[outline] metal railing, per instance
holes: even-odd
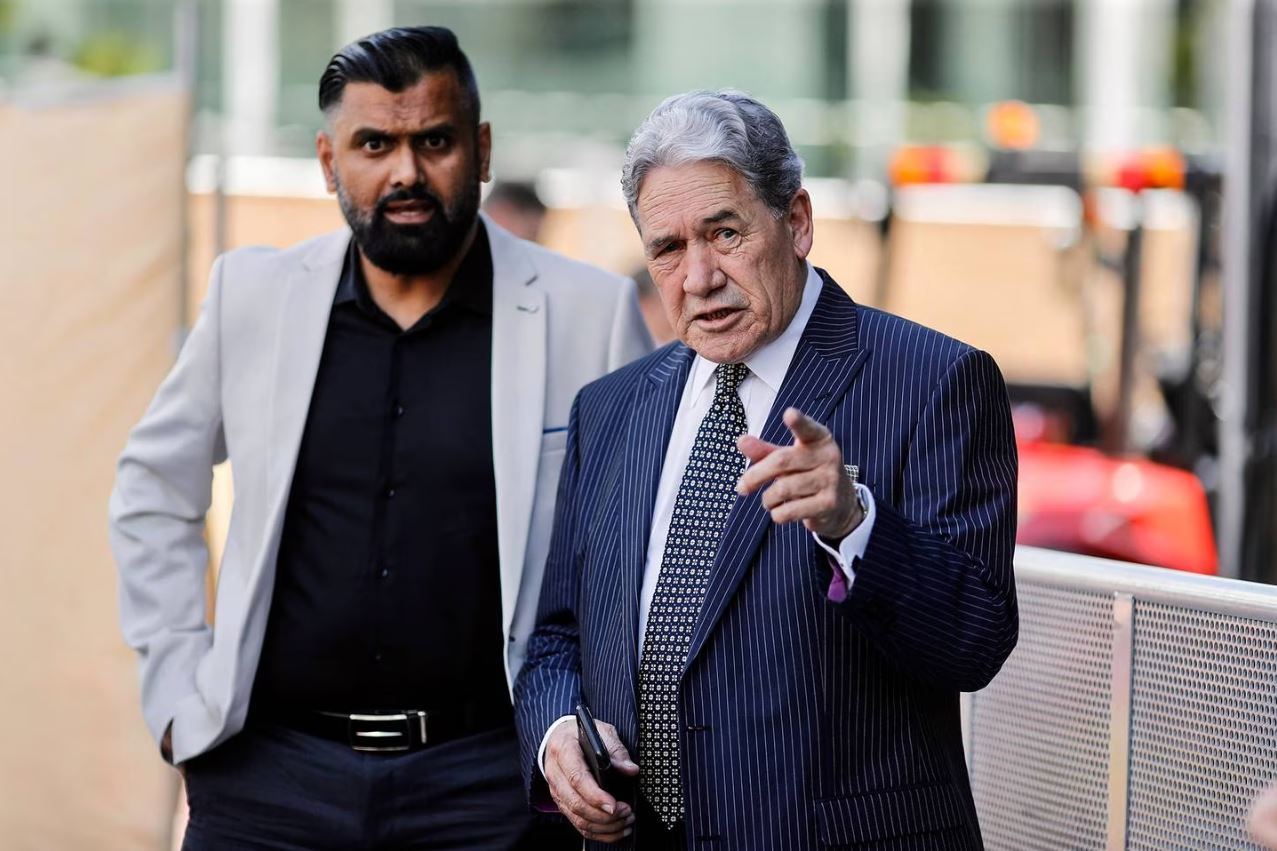
[[[1277,778],[1277,587],[1124,564],[1022,547],[1015,554],[1020,617],[1020,643],[992,685],[964,698],[964,726],[974,794],[988,849],[1074,849],[1256,848],[1245,833],[1245,815],[1254,795]]]

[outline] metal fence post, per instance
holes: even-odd
[[[1114,593],[1113,598],[1113,642],[1110,729],[1110,746],[1107,851],[1126,851],[1129,783],[1133,649],[1133,632],[1134,597],[1128,593]]]

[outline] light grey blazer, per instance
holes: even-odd
[[[123,635],[140,657],[144,717],[157,742],[171,722],[174,761],[181,762],[210,748],[242,729],[265,631],[286,504],[330,314],[350,235],[345,229],[287,249],[247,248],[225,254],[215,262],[202,312],[173,367],[123,450],[110,503],[110,538],[118,570]],[[534,623],[572,401],[581,386],[649,351],[651,343],[638,309],[633,282],[519,240],[486,219],[494,270],[491,403],[503,619],[508,680],[514,682]],[[216,629],[206,624],[204,520],[211,501],[212,467],[229,457],[233,471],[234,503],[216,591]]]

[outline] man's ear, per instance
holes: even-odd
[[[814,229],[814,222],[810,195],[805,189],[800,188],[791,201],[786,220],[790,228],[795,254],[801,260],[805,260],[810,252],[813,243]]]
[[[324,130],[319,130],[316,135],[316,151],[317,157],[323,170],[328,192],[333,193],[337,192],[337,187],[333,161],[334,157],[333,142],[332,137]]]
[[[477,152],[480,181],[485,183],[491,181],[490,170],[491,146],[491,127],[489,122],[481,122],[477,128],[476,148]]]

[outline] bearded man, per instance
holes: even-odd
[[[335,55],[320,80],[317,155],[350,228],[288,248],[234,250],[215,261],[201,317],[121,456],[110,512],[124,635],[141,657],[144,717],[164,756],[185,772],[191,815],[184,848],[477,848],[554,847],[531,823],[522,789],[510,691],[534,622],[572,399],[582,386],[650,349],[632,283],[516,239],[479,214],[480,182],[488,180],[491,142],[470,63],[446,28],[390,29],[350,44]],[[234,510],[217,586],[215,627],[206,622],[204,525],[213,467],[228,458],[234,470]]]

